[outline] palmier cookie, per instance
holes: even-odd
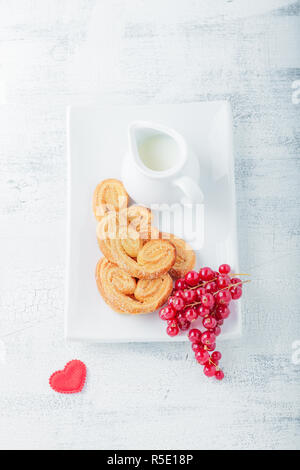
[[[176,250],[173,244],[166,240],[155,240],[147,241],[138,251],[136,257],[131,257],[127,251],[127,247],[123,240],[117,238],[110,240],[98,240],[99,245],[101,250],[110,260],[116,264],[130,275],[140,279],[156,279],[169,271],[175,263],[176,257]]]
[[[177,279],[185,276],[185,274],[194,268],[196,262],[196,258],[195,253],[189,244],[183,240],[171,234],[162,233],[162,238],[171,242],[175,246],[176,250],[176,259],[174,264],[170,270],[169,274],[175,279]]]
[[[171,292],[173,287],[172,279],[168,273],[159,278],[151,280],[147,280],[143,279],[137,280],[121,269],[116,265],[104,258],[98,262],[96,269],[96,281],[99,290],[106,303],[118,313],[139,314],[143,314],[153,312],[165,303]]]
[[[113,212],[109,212],[99,223],[97,229],[97,236],[99,247],[106,258],[110,261],[116,264],[132,276],[141,279],[154,279],[164,274],[169,271],[175,262],[176,256],[176,249],[174,245],[166,240],[157,239],[148,241],[144,239],[139,238],[139,232],[130,225],[128,227],[124,226],[120,227],[119,224],[120,214]],[[126,228],[126,232],[122,232],[122,228]],[[135,211],[139,211],[136,207]]]
[[[94,192],[93,199],[93,211],[96,218],[99,221],[110,211],[118,212],[128,206],[129,197],[121,181],[114,179],[107,179],[98,184]]]
[[[152,234],[154,234],[154,229],[151,225],[152,219],[152,214],[150,210],[142,206],[132,206],[127,209],[123,209],[119,213],[115,212],[110,212],[99,221],[97,228],[97,239],[101,250],[106,257],[113,262],[117,262],[114,252],[111,245],[111,240],[117,238],[121,240],[121,243],[126,253],[132,258],[137,258],[138,253],[146,242],[150,239]]]
[[[143,206],[137,205],[132,205],[126,210],[127,218],[127,225],[138,233],[147,231],[152,224],[153,219],[153,215],[150,209]],[[122,218],[125,219],[123,216],[123,210],[121,215],[120,213],[122,223]]]

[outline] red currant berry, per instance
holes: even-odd
[[[182,295],[183,295],[183,298],[186,304],[190,304],[195,302],[196,300],[196,294],[194,290],[185,290]]]
[[[215,376],[216,372],[216,368],[213,364],[207,363],[206,363],[203,370],[204,374],[208,377],[212,377]]]
[[[159,311],[159,315],[162,320],[171,320],[175,318],[176,317],[176,313],[172,306],[168,306],[163,308]]]
[[[229,274],[231,270],[231,269],[230,265],[226,264],[223,264],[219,266],[219,273],[224,274]]]
[[[184,309],[183,311],[177,313],[177,317],[176,319],[177,321],[181,319],[186,319],[185,313]]]
[[[190,341],[194,343],[194,342],[199,343],[201,342],[201,336],[202,334],[200,330],[198,329],[191,329],[189,332],[188,336]]]
[[[217,322],[219,326],[222,326],[224,322],[225,321],[221,318],[217,318]]]
[[[175,291],[175,294],[174,292],[173,297],[179,297],[183,299],[184,299],[183,294],[184,291],[182,290],[177,290],[179,291]]]
[[[205,286],[205,293],[209,293],[211,294],[215,293],[218,289],[217,285],[215,281],[213,281],[209,283]]]
[[[204,350],[205,349],[210,352],[215,350],[216,348],[216,343],[212,343],[214,344],[204,346]]]
[[[210,316],[208,316],[204,318],[202,322],[203,326],[208,329],[212,329],[216,327],[217,323],[217,321],[214,317]]]
[[[221,360],[222,356],[222,354],[218,351],[214,351],[211,356],[211,358],[213,362]]]
[[[241,279],[237,278],[231,278],[231,284],[240,284],[240,286],[242,282]]]
[[[184,278],[179,278],[181,279],[176,280],[175,285],[175,289],[176,291],[180,290],[184,290],[186,287],[186,283]]]
[[[172,307],[178,312],[179,311],[183,310],[183,309],[185,305],[185,301],[180,297],[173,297]]]
[[[199,284],[200,279],[199,274],[198,272],[194,271],[189,271],[185,276],[185,281],[187,285],[193,287]]]
[[[216,310],[216,316],[218,320],[222,320],[226,319],[230,315],[230,311],[228,307],[229,306],[223,305],[219,305]]]
[[[210,345],[214,343],[216,339],[215,335],[213,333],[209,331],[205,331],[201,336],[201,342],[205,345]]]
[[[190,291],[192,294],[192,300],[193,304],[195,302],[197,302],[197,295],[196,290],[192,290],[194,289],[190,290]]]
[[[203,345],[201,343],[197,343],[195,342],[193,343],[192,344],[192,349],[195,353],[201,350],[203,350]]]
[[[214,306],[215,300],[213,295],[209,293],[207,293],[201,297],[201,302],[203,306],[208,308],[210,309]]]
[[[195,353],[195,357],[198,362],[203,365],[209,360],[210,356],[208,352],[206,350],[202,349]]]
[[[197,308],[197,312],[199,316],[203,318],[207,317],[210,313],[210,309],[206,307],[202,306],[204,305],[199,305]]]
[[[214,327],[212,331],[215,335],[215,336],[219,336],[221,334],[221,330],[220,326],[216,325],[218,326]]]
[[[198,314],[196,309],[194,308],[190,308],[185,311],[185,313],[186,319],[191,322],[192,321],[196,320],[198,318]]]
[[[201,296],[206,294],[206,291],[204,287],[199,287],[195,290],[196,294],[196,300],[199,301],[200,301],[201,297]]]
[[[159,316],[161,320],[166,320],[165,315],[165,308],[161,308],[159,311]]]
[[[180,330],[185,331],[189,329],[191,324],[190,321],[189,321],[185,318],[184,318],[179,319],[178,317],[177,321],[178,319],[178,328],[179,326]]]
[[[215,296],[216,302],[219,304],[228,305],[232,299],[232,297],[229,291],[227,290],[222,290],[224,291],[219,291]]]
[[[217,372],[216,370],[215,376],[217,380],[223,380],[224,376],[224,374],[222,370],[218,370]]]
[[[222,289],[228,287],[230,285],[231,281],[230,277],[226,275],[220,275],[217,280],[217,285],[219,289]]]
[[[214,279],[214,273],[211,268],[207,267],[203,267],[199,272],[200,279],[204,281],[209,281],[213,279]]]
[[[233,300],[238,300],[242,295],[242,288],[238,285],[237,285],[230,288],[230,292]]]
[[[172,337],[177,336],[179,332],[179,329],[176,323],[175,326],[173,326],[169,325],[166,330],[167,334]]]

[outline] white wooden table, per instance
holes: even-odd
[[[299,162],[300,64],[300,2],[279,0],[220,0],[213,2],[200,0],[0,0],[0,372],[0,448],[68,449],[115,448],[246,449],[300,448],[299,354],[293,353],[293,342],[300,340],[299,290],[300,286]],[[238,340],[223,343],[221,347],[226,380],[219,384],[204,377],[187,344],[158,344],[100,345],[66,344],[63,337],[66,211],[66,105],[83,103],[137,103],[184,102],[228,98],[232,103],[234,118],[240,261],[242,272],[251,272],[253,281],[245,290],[243,309],[243,336]],[[86,390],[77,396],[59,396],[48,387],[48,375],[76,357],[86,362],[89,372]]]

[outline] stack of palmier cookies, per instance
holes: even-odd
[[[173,289],[173,280],[182,277],[195,266],[195,253],[187,243],[171,234],[161,233],[152,224],[152,214],[150,210],[142,206],[132,205],[128,207],[129,197],[122,183],[115,179],[108,179],[101,182],[95,189],[93,200],[93,211],[98,222],[97,231],[97,238],[99,246],[104,256],[98,263],[96,269],[96,280],[98,288],[103,298],[112,309],[119,313],[138,314],[153,312],[165,303]]]

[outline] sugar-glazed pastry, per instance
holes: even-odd
[[[132,258],[136,258],[139,252],[149,237],[152,216],[151,211],[141,206],[131,206],[130,208],[124,209],[118,213],[112,211],[106,214],[99,222],[97,228],[97,238],[99,246],[104,255],[112,262],[117,262],[117,261],[111,246],[111,240],[117,238],[121,240],[121,243],[126,253]]]
[[[94,192],[93,199],[93,209],[95,217],[99,221],[110,211],[118,212],[122,209],[127,208],[129,199],[129,197],[121,181],[114,179],[107,179],[98,184]]]
[[[116,265],[104,258],[98,262],[96,269],[96,280],[98,288],[102,296],[108,305],[118,313],[139,314],[143,314],[153,312],[165,303],[171,292],[173,287],[172,279],[168,273],[159,278],[148,280],[143,279],[137,280],[121,269]]]
[[[97,239],[99,247],[102,252],[106,258],[112,262],[116,262],[115,256],[111,246],[111,239],[119,236],[119,229],[117,213],[115,212],[109,212],[99,221],[96,232],[97,234]]]
[[[154,279],[159,277],[168,272],[175,263],[176,255],[176,250],[173,244],[166,240],[152,240],[148,241],[139,249],[135,252],[136,256],[132,257],[132,245],[128,251],[128,240],[123,240],[116,238],[109,240],[104,240],[98,239],[99,246],[104,255],[111,261],[115,263],[126,272],[132,276],[141,279]]]
[[[123,210],[118,214],[114,212],[108,213],[99,223],[97,229],[97,236],[99,247],[106,258],[110,261],[116,264],[132,276],[141,279],[154,279],[168,272],[175,263],[176,255],[176,248],[171,242],[157,238],[152,240],[148,238],[152,234],[151,221],[151,216],[148,223],[149,213],[143,213],[138,224],[134,226],[130,223],[127,227],[125,222],[120,225],[120,221],[123,217],[125,212],[129,212],[132,216],[131,207],[127,210]],[[135,212],[139,214],[139,206],[133,206]],[[146,224],[144,225],[142,219],[146,216]],[[145,226],[148,227],[147,233],[144,228]]]
[[[153,219],[153,215],[150,209],[143,206],[135,205],[131,205],[127,210],[127,224],[130,228],[138,233],[145,232],[151,227]],[[120,217],[122,217],[121,215],[120,213]],[[123,216],[123,210],[122,213]]]
[[[174,264],[170,270],[170,275],[175,279],[177,279],[185,276],[185,274],[194,268],[196,262],[196,258],[195,253],[189,244],[183,240],[171,234],[163,233],[161,235],[163,239],[168,240],[175,246],[176,250],[176,259]]]
[[[110,245],[109,240],[114,238],[118,238],[122,240],[122,243],[130,256],[135,257],[137,256],[137,251],[145,244],[141,241],[146,241],[153,238],[159,238],[158,234],[159,234],[158,230],[152,227],[152,214],[150,210],[142,206],[133,205],[128,208],[120,210],[119,212],[113,211],[109,211],[99,222],[97,228],[97,236],[98,240],[107,240],[106,246],[99,244],[105,256],[111,259],[113,255],[106,252]]]

